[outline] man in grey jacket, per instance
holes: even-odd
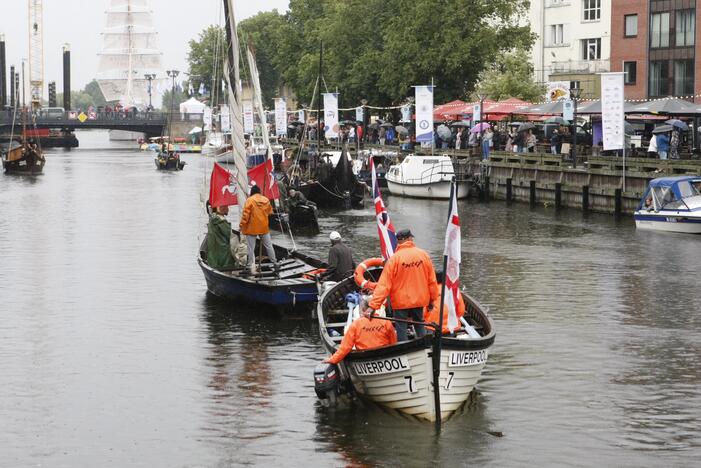
[[[327,279],[331,281],[340,281],[352,275],[356,265],[353,259],[351,249],[342,242],[341,236],[337,231],[332,231],[329,237],[332,245],[329,251],[328,261],[329,267],[327,271]]]

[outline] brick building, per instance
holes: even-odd
[[[626,99],[651,99],[669,96],[675,96],[690,99],[701,92],[701,84],[696,77],[701,77],[701,60],[697,60],[695,52],[696,46],[700,39],[696,21],[699,16],[696,0],[612,0],[611,19],[611,71],[624,71]]]

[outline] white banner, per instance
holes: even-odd
[[[411,120],[411,106],[410,104],[406,104],[401,108],[402,120],[404,122],[410,122]]]
[[[625,123],[624,108],[624,73],[620,72],[613,73],[601,73],[601,102],[602,116],[603,150],[614,150],[623,149],[625,144],[624,121]]]
[[[433,91],[432,86],[415,86],[415,93],[416,117],[416,141],[424,143],[433,143]]]
[[[254,134],[254,126],[253,103],[250,101],[243,101],[243,115],[244,133],[250,134]]]
[[[284,98],[276,98],[275,101],[275,118],[276,136],[287,136],[287,109],[286,102]]]
[[[477,103],[473,105],[472,120],[473,122],[477,122],[481,121],[481,104]]]
[[[303,110],[298,110],[298,115],[297,117],[300,122],[305,122],[305,111]]]
[[[204,109],[203,114],[203,118],[204,130],[209,132],[212,128],[212,111],[211,107],[207,106]]]
[[[339,130],[338,117],[338,93],[323,93],[324,103],[324,122],[325,138],[337,138]]]
[[[356,121],[360,122],[364,122],[364,108],[361,106],[356,108]]]
[[[231,123],[230,114],[229,110],[228,105],[221,105],[220,110],[221,132],[227,132],[231,131]]]
[[[564,120],[571,121],[575,120],[574,119],[574,110],[573,101],[570,99],[566,99],[562,101],[563,108],[563,112],[562,116]]]

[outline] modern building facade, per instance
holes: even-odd
[[[611,70],[625,72],[625,90],[627,99],[651,99],[672,96],[693,100],[701,91],[697,78],[701,72],[701,61],[697,59],[695,52],[697,43],[701,40],[696,23],[699,13],[696,0],[612,0],[611,30],[612,34],[611,63]]]
[[[531,29],[537,36],[532,53],[536,81],[544,83],[555,81],[579,81],[582,88],[582,96],[588,98],[598,98],[600,93],[599,78],[598,73],[610,71],[611,29],[611,0],[532,0],[529,17]]]

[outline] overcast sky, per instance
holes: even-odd
[[[62,91],[62,45],[69,42],[71,48],[72,70],[71,77],[73,90],[81,89],[94,78],[97,71],[98,53],[102,46],[100,34],[105,24],[105,12],[110,0],[44,0],[44,57],[45,77],[44,96],[48,95],[46,83],[56,81],[58,91]],[[160,46],[163,53],[163,65],[165,69],[187,70],[186,56],[188,51],[187,42],[209,25],[219,23],[223,0],[150,0],[159,37]],[[3,11],[0,32],[5,34],[8,74],[10,64],[20,68],[22,58],[28,58],[28,16],[26,0],[2,0],[0,3]],[[277,9],[282,12],[287,10],[290,0],[234,0],[238,22],[261,11]]]

